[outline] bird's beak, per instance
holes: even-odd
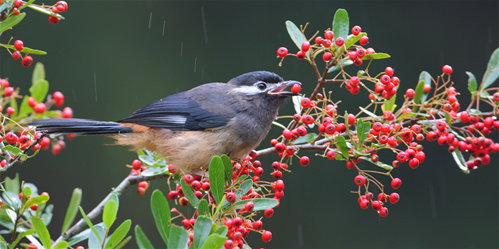
[[[295,93],[288,91],[284,91],[285,88],[292,86],[295,84],[297,84],[301,85],[301,83],[297,81],[289,80],[291,81],[285,81],[279,84],[276,88],[269,91],[268,90],[268,95],[282,97],[286,97],[299,95],[299,93]]]

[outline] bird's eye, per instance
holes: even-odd
[[[262,82],[258,83],[256,85],[259,90],[265,90],[267,87],[268,86],[264,83]]]

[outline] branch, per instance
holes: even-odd
[[[165,178],[170,176],[166,174],[158,174],[160,175],[146,176],[139,175],[137,176],[128,176],[101,201],[92,211],[87,214],[87,216],[91,221],[101,215],[105,205],[112,194],[117,194],[118,196],[125,190],[132,185],[139,183],[137,182],[146,181],[160,179]],[[88,227],[88,226],[84,219],[82,218],[74,225],[60,236],[54,243],[55,245],[61,241],[65,241],[81,232]]]
[[[7,157],[7,163],[4,168],[0,171],[0,178],[2,178],[12,167],[14,165],[20,160],[21,156],[11,157],[9,153],[4,152],[2,152],[7,154],[6,159]],[[41,136],[37,139],[31,144],[23,151],[23,154],[26,154],[30,149],[41,141],[45,135],[46,135],[47,131],[44,131]],[[3,148],[4,146],[4,144],[0,142],[0,147]]]
[[[329,141],[328,137],[323,139],[319,140],[314,143],[311,143],[299,145],[293,145],[296,149],[301,150],[317,150],[322,151],[326,149],[328,145],[323,145]],[[266,156],[273,154],[276,154],[277,152],[274,147],[270,147],[270,148],[263,149],[256,152],[257,153],[257,157],[261,157]]]

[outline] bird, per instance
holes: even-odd
[[[225,154],[233,160],[240,161],[259,145],[266,136],[278,114],[278,110],[287,97],[299,95],[285,89],[301,82],[292,80],[284,81],[282,77],[272,72],[264,71],[254,71],[237,76],[226,83],[209,83],[198,86],[187,91],[181,92],[162,98],[135,111],[128,117],[115,122],[73,118],[61,119],[42,119],[33,121],[27,124],[36,127],[36,131],[51,134],[105,135],[113,137],[118,145],[131,146],[132,150],[147,150],[152,151],[162,156],[168,164],[174,165],[187,173],[199,172],[200,169],[207,169],[213,156],[220,156]]]

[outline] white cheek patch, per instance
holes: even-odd
[[[243,93],[247,95],[254,95],[259,94],[265,91],[266,90],[260,90],[254,86],[240,86],[236,88],[235,88],[230,91],[231,92]]]

